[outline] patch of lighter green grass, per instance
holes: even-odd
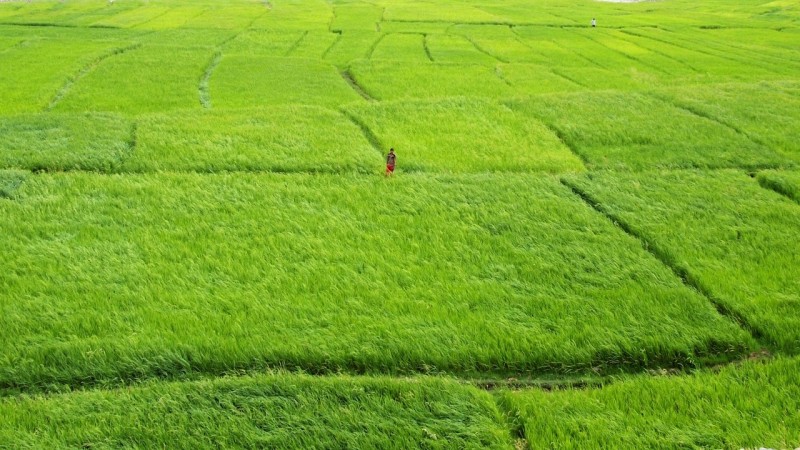
[[[85,66],[116,46],[114,43],[85,41],[78,39],[27,40],[1,53],[0,55],[0,114],[15,114],[27,112],[36,112],[44,110],[56,94],[69,80]]]
[[[224,170],[267,171],[351,172],[376,173],[382,170],[382,159],[363,134],[361,129],[339,113],[318,107],[298,106],[287,106],[248,110],[216,110],[143,116],[138,123],[137,150],[125,165],[125,170],[140,171],[167,170],[220,171]]]
[[[514,90],[495,73],[495,68],[490,66],[469,64],[456,64],[422,63],[408,64],[402,61],[356,61],[351,64],[350,70],[355,79],[372,97],[382,100],[391,100],[409,98],[436,98],[460,96],[487,97],[507,97],[513,94]]]
[[[568,145],[585,158],[590,168],[609,168],[625,170],[639,170],[656,167],[673,168],[775,167],[790,164],[791,160],[761,144],[754,142],[730,127],[690,111],[644,94],[616,92],[586,92],[578,93],[544,95],[508,103],[512,108],[536,118],[554,128]]]
[[[399,168],[440,172],[520,171],[559,172],[583,171],[584,167],[579,158],[564,145],[555,134],[539,122],[516,113],[496,103],[488,101],[465,99],[451,99],[436,102],[422,101],[389,102],[350,107],[350,111],[375,134],[384,148],[394,147],[399,155]]]
[[[210,83],[211,98],[215,107],[231,108],[254,107],[266,105],[291,104],[329,106],[338,106],[346,103],[363,101],[362,97],[352,89],[332,65],[311,59],[262,57],[257,56],[233,55],[224,56],[211,78]]]
[[[77,82],[55,107],[54,111],[106,111],[131,114],[179,109],[201,108],[198,98],[198,86],[207,64],[214,54],[213,47],[175,47],[147,44],[135,49],[106,59]]]

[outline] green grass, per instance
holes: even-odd
[[[41,111],[46,108],[64,85],[85,66],[116,46],[111,42],[86,42],[78,40],[40,40],[35,40],[25,40],[20,44],[0,53],[0,91],[0,114],[12,114]]]
[[[120,163],[130,153],[132,142],[132,124],[116,115],[85,113],[83,114],[42,114],[0,117],[0,167],[36,170],[68,170],[73,169],[107,171],[119,167]]]
[[[799,243],[795,237],[800,223],[800,208],[790,200],[760,187],[756,181],[738,171],[705,172],[686,171],[635,174],[615,173],[597,173],[571,181],[600,204],[601,208],[643,236],[661,254],[695,283],[709,293],[722,305],[741,318],[770,345],[790,353],[800,352],[800,278]]]
[[[286,56],[303,40],[307,32],[299,31],[249,30],[239,34],[225,46],[225,54],[230,55],[274,56]]]
[[[422,170],[436,172],[521,171],[536,171],[553,173],[585,170],[581,161],[560,142],[557,136],[540,123],[515,113],[504,107],[488,101],[455,99],[438,102],[421,101],[372,104],[350,108],[351,112],[375,134],[382,147],[386,149],[393,147],[399,152],[399,169]]]
[[[663,376],[645,376],[629,377],[601,389],[567,390],[548,392],[535,390],[503,393],[502,403],[513,410],[531,448],[650,448],[654,449],[691,448],[794,448],[800,446],[800,416],[792,412],[800,409],[800,359],[778,358],[771,361],[751,361],[716,371],[703,371],[687,377]]]
[[[498,62],[497,58],[481,51],[478,47],[466,38],[458,35],[430,35],[427,39],[427,43],[432,59],[438,62],[467,63],[492,64]]]
[[[449,380],[337,378],[338,372],[387,376],[444,373],[490,386],[574,382],[661,368],[694,369],[731,361],[763,346],[778,356],[779,372],[797,369],[780,362],[800,351],[797,247],[800,146],[800,10],[795,0],[676,0],[633,3],[491,0],[0,0],[0,398],[0,412],[37,410],[0,425],[0,447],[341,447],[451,448],[526,445],[511,424],[497,421],[488,397]],[[634,419],[656,416],[614,413],[584,427],[556,408],[548,429],[530,439],[530,447],[732,447],[789,446],[789,421],[758,422],[748,440],[742,416],[721,416],[722,393],[673,426]],[[242,386],[301,386],[286,410],[279,399],[255,395]],[[211,378],[281,368],[313,376],[270,375],[236,380]],[[411,404],[399,393],[416,391],[406,383],[444,396]],[[382,175],[387,148],[397,149],[399,169],[391,179]],[[355,389],[393,384],[398,389],[370,398],[352,397]],[[89,387],[122,389],[52,397],[23,397]],[[720,374],[719,392],[727,390],[738,372]],[[340,413],[344,404],[366,408],[351,417]],[[724,425],[697,422],[706,412]],[[130,381],[144,379],[147,385],[125,390]],[[219,386],[232,387],[221,404]]]
[[[403,379],[332,377],[274,374],[183,383],[149,383],[138,387],[106,391],[82,392],[60,395],[23,397],[0,400],[0,413],[4,418],[0,427],[0,440],[6,445],[17,448],[159,448],[192,449],[222,446],[229,448],[343,448],[512,449],[511,438],[490,394],[448,379],[422,378]]]
[[[658,93],[675,103],[729,125],[755,140],[766,145],[796,162],[800,162],[800,97],[791,94],[791,84],[783,83],[761,83],[757,84],[729,84],[717,85],[712,88],[682,88]]]
[[[200,108],[198,89],[199,81],[214,52],[213,48],[203,47],[176,47],[149,45],[139,47],[103,60],[100,64],[77,82],[55,107],[55,111],[105,111],[131,114],[189,108]]]
[[[536,118],[554,128],[567,144],[585,159],[590,168],[604,168],[638,170],[657,167],[668,168],[773,167],[790,164],[791,160],[749,139],[733,129],[715,121],[649,96],[633,93],[595,92],[540,96],[527,100],[510,102],[512,108]]]
[[[328,106],[335,106],[363,100],[347,83],[332,65],[310,59],[280,58],[234,55],[224,57],[212,75],[210,83],[212,100],[215,107],[230,108],[253,107],[265,105],[292,104]]]
[[[324,60],[334,64],[341,69],[348,67],[351,61],[365,59],[369,57],[373,49],[373,45],[380,39],[382,35],[378,33],[369,31],[349,31],[341,33],[341,38],[328,50],[324,57]]]
[[[421,34],[391,33],[383,36],[371,54],[371,58],[375,60],[390,60],[403,61],[397,66],[406,65],[412,66],[418,63],[426,62],[430,61],[425,48],[425,36]]]
[[[771,189],[788,197],[800,203],[800,174],[796,171],[777,171],[773,170],[759,172],[757,176],[758,182],[765,188]]]
[[[13,193],[22,183],[28,177],[28,172],[17,170],[0,170],[0,199],[8,199],[13,198]]]
[[[4,314],[0,318],[0,338],[6,343],[0,369],[0,388],[30,390],[154,377],[178,377],[197,372],[215,374],[243,368],[297,367],[316,372],[344,370],[356,372],[563,373],[699,364],[708,359],[727,359],[752,346],[749,338],[631,239],[554,180],[533,176],[434,177],[408,175],[387,180],[382,177],[230,174],[96,175],[79,173],[32,176],[16,192],[17,201],[0,203],[0,246],[7,250],[0,262]]]
[[[503,97],[512,95],[513,91],[495,72],[493,67],[471,64],[446,64],[398,61],[356,61],[351,64],[351,72],[357,81],[371,96],[380,100],[393,100],[407,98],[436,98],[460,96],[489,97]]]
[[[288,106],[249,110],[229,110],[150,115],[143,117],[138,124],[136,152],[125,165],[125,170],[139,171],[178,170],[213,171],[230,170],[340,172],[376,173],[382,170],[382,158],[366,139],[360,128],[340,114],[318,107]]]

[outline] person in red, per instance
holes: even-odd
[[[386,171],[385,175],[388,176],[392,175],[394,171],[395,167],[396,159],[396,155],[393,148],[389,148],[391,149],[387,155],[386,164]]]

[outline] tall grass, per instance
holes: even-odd
[[[656,167],[671,168],[772,167],[791,164],[791,160],[776,152],[749,139],[728,126],[690,111],[642,94],[611,92],[585,93],[540,96],[527,100],[509,103],[512,108],[542,120],[556,130],[565,142],[585,158],[591,168],[633,169],[638,170]]]
[[[718,371],[703,371],[689,377],[657,376],[637,376],[597,389],[544,392],[535,390],[503,393],[502,400],[516,415],[531,448],[794,448],[800,446],[800,417],[795,413],[800,407],[800,359],[779,358],[773,361],[754,361],[732,366]]]
[[[287,106],[244,110],[219,110],[150,115],[142,117],[138,123],[136,151],[126,163],[123,170],[136,171],[172,171],[191,170],[198,171],[247,170],[288,172],[292,171],[377,173],[382,169],[382,157],[365,137],[361,129],[341,114],[318,107]]]
[[[756,181],[739,171],[723,171],[711,173],[686,171],[649,173],[637,175],[622,173],[598,173],[573,181],[608,212],[642,235],[677,268],[716,299],[723,306],[739,317],[771,346],[792,353],[800,352],[800,311],[797,307],[800,296],[800,251],[796,237],[800,219],[800,209],[790,200],[760,187]]]
[[[253,107],[265,105],[292,104],[330,106],[337,106],[351,102],[363,101],[362,97],[352,89],[333,66],[316,60],[293,58],[277,58],[253,56],[234,55],[224,56],[211,78],[210,85],[212,98],[215,106],[227,108]]]
[[[796,171],[780,171],[772,170],[770,171],[763,171],[758,173],[757,178],[759,182],[762,186],[780,193],[800,203],[800,174]]]
[[[175,47],[159,45],[144,45],[138,48],[106,59],[74,85],[56,106],[55,111],[106,111],[132,114],[179,109],[200,108],[198,97],[198,85],[207,64],[215,51],[211,47]]]
[[[179,174],[113,176],[84,174],[30,176],[16,192],[16,201],[0,203],[0,246],[6,250],[0,262],[4,314],[0,318],[0,339],[6,343],[0,369],[0,386],[9,389],[40,389],[160,376],[171,377],[271,366],[302,368],[315,372],[335,371],[404,373],[422,371],[531,374],[562,373],[701,364],[705,359],[727,359],[752,346],[747,336],[626,235],[585,205],[555,179],[521,175],[455,177],[405,176],[389,179],[359,176],[253,175],[238,173],[221,175]]]
[[[123,159],[130,153],[132,144],[131,123],[116,115],[93,113],[82,114],[34,114],[4,117],[0,117],[0,167],[36,170],[69,170],[74,169],[108,171],[119,168]]]
[[[447,379],[423,378],[403,379],[299,376],[280,373],[186,383],[149,383],[139,387],[106,391],[82,392],[61,395],[24,397],[0,400],[0,441],[6,446],[17,448],[126,448],[131,447],[188,449],[211,448],[348,448],[511,449],[511,439],[501,415],[489,394]]]
[[[400,168],[441,172],[513,171],[536,171],[556,173],[566,171],[584,171],[582,163],[551,131],[537,121],[526,118],[492,102],[460,99],[435,102],[424,101],[389,102],[347,108],[377,136],[379,142],[384,148],[395,147],[400,155]]]

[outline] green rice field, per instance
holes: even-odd
[[[800,5],[786,0],[672,0],[629,2],[585,0],[0,0],[0,448],[424,448],[428,449],[659,448],[800,448],[800,118]],[[388,149],[397,152],[396,171],[385,175]]]

